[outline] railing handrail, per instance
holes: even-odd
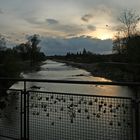
[[[69,80],[64,80],[48,79],[34,79],[22,78],[24,79],[20,78],[6,78],[0,77],[0,81],[8,81],[23,82],[40,82],[53,83],[57,83],[72,84],[84,84],[99,85],[109,85],[124,86],[140,86],[140,82],[118,82],[112,81],[114,82],[102,81],[83,81],[75,80],[77,81]]]
[[[77,93],[63,92],[56,92],[52,91],[54,92],[47,92],[38,90],[40,91],[30,90],[29,90],[28,89],[27,94],[33,93],[31,92],[35,93],[39,93],[38,92],[42,94],[51,94],[66,95],[76,96],[87,97],[94,97],[109,98],[113,98],[122,99],[126,99],[133,100],[133,98],[131,97],[129,97],[125,96],[127,97],[123,96],[115,96],[111,95],[113,96],[109,95],[102,95],[98,94],[100,95],[92,94],[83,94]]]

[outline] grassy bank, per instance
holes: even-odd
[[[106,78],[114,81],[129,82],[139,82],[140,80],[139,72],[140,70],[140,65],[131,64],[123,63],[114,63],[106,62],[90,63],[80,63],[72,61],[68,61],[63,59],[57,59],[53,58],[53,60],[60,62],[66,63],[67,65],[71,65],[71,66],[79,68],[84,69],[91,73],[93,76]]]

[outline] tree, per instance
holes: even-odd
[[[45,60],[46,58],[45,54],[42,52],[40,52],[40,47],[38,45],[40,41],[39,36],[40,35],[36,35],[36,34],[32,36],[30,36],[28,37],[28,41],[26,43],[22,43],[15,47],[13,49],[15,53],[22,61],[29,60],[31,65],[31,66],[37,63],[38,62]]]
[[[5,38],[1,35],[0,36],[0,65],[3,61],[4,53],[3,52],[5,51],[6,47],[6,42]]]
[[[2,51],[6,49],[6,41],[4,37],[0,34],[0,51]]]
[[[30,44],[31,51],[30,49],[31,53],[30,51],[31,55],[31,65],[33,65],[35,63],[39,60],[39,56],[38,55],[40,51],[40,47],[38,47],[38,45],[40,42],[39,35],[34,34],[34,35],[29,37],[28,39],[28,43]]]
[[[128,43],[127,43],[131,38],[132,37],[136,35],[137,31],[137,25],[140,20],[140,16],[135,13],[134,11],[130,10],[124,10],[121,14],[119,18],[118,19],[120,23],[120,27],[118,28],[118,32],[113,41],[113,51],[117,53],[118,54],[127,54],[128,52]]]
[[[137,25],[140,20],[140,16],[136,14],[136,12],[132,10],[124,10],[121,14],[119,18],[118,19],[121,24],[120,27],[119,31],[120,30],[124,35],[124,37],[130,37],[135,34],[136,34],[137,30],[136,32]]]
[[[87,55],[87,52],[85,48],[83,49],[83,53],[81,54],[86,55]]]
[[[128,50],[127,49],[128,53],[128,58],[130,62],[140,63],[140,35],[135,35],[131,37],[127,42]]]
[[[13,50],[18,57],[22,60],[24,61],[25,60],[30,60],[31,50],[30,44],[28,42],[26,43],[22,43],[13,48]]]
[[[122,51],[121,47],[121,43],[120,32],[119,32],[115,35],[113,43],[113,51],[119,54],[121,54],[121,49]]]
[[[121,54],[125,54],[127,50],[126,43],[126,38],[122,38],[120,35],[120,32],[118,32],[115,36],[113,42],[113,52],[114,52],[120,55]]]

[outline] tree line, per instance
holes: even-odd
[[[28,36],[27,42],[23,43],[20,44],[12,48],[8,48],[6,43],[6,39],[1,35],[0,36],[0,77],[19,77],[21,71],[23,71],[24,67],[25,66],[32,67],[36,65],[38,63],[46,59],[46,57],[44,53],[40,51],[39,43],[41,40],[39,39],[39,35],[36,35],[36,34],[29,37]]]

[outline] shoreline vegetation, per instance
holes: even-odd
[[[108,79],[113,81],[124,82],[139,82],[140,78],[137,74],[140,68],[140,65],[138,64],[119,63],[115,62],[105,62],[89,63],[83,63],[71,61],[67,60],[63,58],[64,59],[57,59],[55,57],[50,59],[59,62],[66,63],[64,64],[68,65],[82,69],[83,69],[89,72],[94,76],[96,77],[100,77]],[[135,70],[132,69],[135,67]]]
[[[46,60],[46,55],[42,52],[39,50],[41,49],[38,45],[40,41],[39,36],[39,35],[34,34],[27,39],[27,42],[23,43],[20,44],[12,48],[7,48],[5,38],[2,36],[0,36],[0,73],[0,77],[7,78],[22,78],[21,75],[22,72],[26,72],[24,73],[31,71],[29,72],[40,70],[40,65],[42,65],[43,61]],[[14,82],[8,81],[9,82],[3,81],[0,84],[0,90],[1,88],[0,95],[1,96],[5,96],[6,92],[6,89],[10,88],[13,83]]]

